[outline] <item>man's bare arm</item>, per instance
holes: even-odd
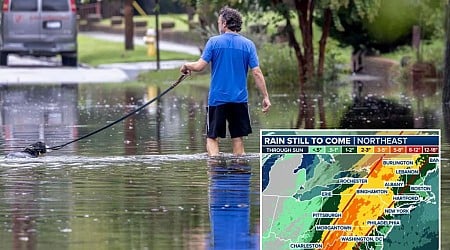
[[[262,111],[265,113],[269,111],[271,104],[268,93],[264,76],[260,68],[258,67],[256,67],[252,69],[252,74],[256,85],[263,97],[262,106]]]
[[[203,71],[206,67],[208,64],[206,61],[201,58],[200,59],[194,62],[190,62],[186,63],[180,68],[180,72],[183,74],[191,74],[192,71],[196,72]]]

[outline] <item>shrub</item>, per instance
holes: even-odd
[[[271,84],[281,86],[292,85],[296,85],[298,82],[298,66],[297,61],[295,57],[294,50],[282,44],[265,44],[260,48],[259,53],[260,66],[265,76],[267,82]]]

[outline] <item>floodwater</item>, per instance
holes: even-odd
[[[138,113],[99,133],[35,159],[0,159],[0,249],[259,249],[260,178],[259,159],[259,128],[292,128],[297,124],[299,100],[296,89],[269,87],[273,108],[269,114],[263,115],[259,110],[259,95],[252,91],[249,103],[254,131],[246,140],[246,150],[249,155],[245,160],[226,157],[225,161],[210,161],[204,152],[206,88],[192,84],[182,84],[158,101]],[[125,84],[72,84],[1,86],[0,91],[0,149],[5,155],[13,151],[20,151],[24,146],[40,140],[51,146],[60,145],[111,123],[154,97],[168,87],[168,83],[163,86],[147,84],[129,86]],[[312,112],[304,112],[304,124],[312,124],[317,128],[356,128],[361,127],[400,128],[442,128],[441,172],[442,176],[442,249],[450,248],[450,212],[450,169],[450,134],[448,113],[442,110],[439,91],[420,91],[398,90],[398,86],[382,87],[372,86],[370,82],[357,85],[348,82],[305,93],[305,102]],[[232,151],[228,140],[222,140],[220,149],[224,152]]]

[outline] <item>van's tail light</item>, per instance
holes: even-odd
[[[9,4],[9,0],[5,0],[3,1],[2,10],[3,12],[7,12],[8,10]]]
[[[76,13],[76,0],[70,0],[70,7],[72,12]],[[9,0],[5,0],[7,1]]]

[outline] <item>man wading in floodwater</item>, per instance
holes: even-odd
[[[184,74],[190,74],[192,70],[196,72],[204,70],[209,63],[211,63],[211,79],[207,111],[207,137],[206,146],[209,156],[219,156],[219,137],[225,138],[226,134],[226,123],[228,120],[228,129],[232,140],[233,154],[238,156],[245,154],[243,138],[252,132],[248,108],[247,72],[250,68],[254,79],[255,83],[263,97],[262,104],[262,110],[264,113],[268,112],[271,105],[263,73],[259,67],[259,63],[255,45],[252,41],[239,34],[242,23],[242,18],[240,13],[236,10],[228,7],[224,7],[219,11],[218,25],[219,35],[211,37],[206,44],[201,58],[197,61],[184,64],[179,70]]]

